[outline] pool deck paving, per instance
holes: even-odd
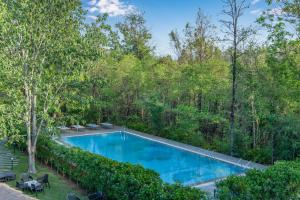
[[[263,170],[267,168],[267,166],[249,161],[238,158],[220,153],[208,150],[198,147],[196,147],[171,140],[152,135],[141,132],[118,126],[115,126],[111,129],[105,129],[101,128],[97,130],[90,130],[86,129],[78,130],[67,130],[63,131],[61,137],[90,135],[95,134],[99,134],[112,133],[117,131],[121,131],[130,133],[148,139],[178,148],[182,149],[204,156],[214,159],[229,163],[234,165],[248,169],[254,169]],[[203,183],[196,184],[191,186],[193,187],[202,189],[210,193],[213,193],[215,189],[215,183],[225,178],[220,178],[222,179],[218,179]],[[61,139],[58,140],[63,143]],[[242,175],[244,174],[239,174]]]
[[[0,199],[7,200],[38,200],[35,198],[33,198],[29,196],[24,194],[20,191],[14,189],[3,183],[0,183]]]

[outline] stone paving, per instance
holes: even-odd
[[[36,198],[33,198],[29,196],[24,194],[20,191],[14,189],[3,183],[0,183],[0,199],[3,200],[36,200]]]

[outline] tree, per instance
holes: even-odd
[[[6,57],[8,61],[7,65],[1,65],[1,70],[6,78],[0,81],[8,89],[5,95],[16,102],[11,102],[10,106],[17,104],[19,118],[22,118],[26,127],[27,139],[27,148],[29,159],[29,166],[28,171],[31,173],[36,173],[35,162],[36,144],[39,136],[44,128],[51,125],[52,121],[48,112],[56,107],[58,95],[65,85],[80,68],[82,61],[82,56],[83,50],[81,46],[83,40],[81,36],[83,28],[82,24],[83,20],[82,16],[83,12],[80,1],[68,1],[58,0],[37,2],[24,0],[20,1],[16,1],[2,0],[1,2],[7,12],[3,19],[5,26],[0,33],[1,41],[0,50],[2,55]],[[14,84],[10,86],[13,81]]]
[[[187,23],[183,31],[184,33],[184,37],[182,40],[179,35],[177,31],[178,30],[174,30],[169,33],[170,41],[174,48],[179,61],[179,62],[184,63],[191,63],[189,64],[198,63],[203,63],[211,59],[215,56],[218,56],[218,52],[219,50],[215,44],[215,39],[213,36],[213,34],[215,27],[210,21],[208,17],[207,17],[200,8],[197,13],[197,18],[196,16],[195,24]]]
[[[230,54],[231,60],[232,85],[231,90],[232,96],[231,100],[230,113],[230,154],[233,155],[234,153],[234,144],[235,118],[236,104],[237,76],[237,72],[239,52],[239,48],[242,42],[246,40],[250,33],[249,29],[245,29],[240,27],[240,19],[244,12],[244,11],[248,6],[247,0],[224,0],[224,7],[223,13],[230,18],[227,20],[221,20],[221,21],[227,30],[225,33],[227,38],[225,39],[231,42]]]
[[[292,159],[298,155],[299,149],[299,143],[294,141],[298,141],[300,136],[297,126],[299,123],[299,115],[300,106],[299,102],[300,94],[300,87],[299,76],[300,72],[299,63],[300,49],[299,32],[300,28],[299,1],[297,0],[293,0],[289,1],[267,1],[269,4],[274,3],[271,8],[264,12],[257,20],[259,24],[267,30],[268,34],[266,45],[266,61],[268,69],[268,77],[270,84],[269,90],[266,94],[269,104],[269,115],[264,119],[268,121],[269,126],[265,128],[269,133],[272,157],[271,155],[271,163],[279,159]]]
[[[150,46],[149,42],[152,37],[151,34],[145,25],[145,20],[143,14],[136,12],[132,12],[125,16],[125,18],[123,22],[122,23],[118,23],[116,26],[121,34],[122,38],[122,40],[121,45],[124,50],[126,54],[130,53],[136,56],[137,58],[142,59],[149,55],[151,53],[152,49]]]
[[[266,1],[270,6],[273,2],[277,4],[275,8],[269,9],[265,12],[264,13],[263,18],[266,17],[274,21],[274,18],[277,18],[277,20],[287,22],[292,28],[291,32],[295,32],[298,38],[300,37],[300,1],[298,0],[266,0]]]

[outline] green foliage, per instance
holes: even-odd
[[[230,177],[225,180],[218,183],[217,186],[217,197],[222,200],[232,199],[241,200],[272,200],[299,199],[300,191],[300,159],[295,161],[283,161],[277,162],[274,166],[270,167],[264,171],[253,170],[249,170],[245,176],[234,176]]]
[[[44,1],[35,2],[26,0],[16,1],[0,0],[0,138],[8,137],[12,140],[23,142],[26,138],[24,131],[26,127],[30,134],[32,117],[41,131],[53,134],[52,127],[59,125],[98,123],[106,121],[178,141],[225,153],[229,153],[229,121],[231,94],[231,78],[229,58],[231,49],[221,50],[215,40],[214,26],[200,9],[194,24],[189,22],[181,32],[175,30],[170,33],[171,41],[176,50],[177,58],[156,56],[151,45],[151,35],[142,13],[130,13],[114,29],[106,23],[107,15],[100,15],[94,23],[86,23],[84,9],[79,0],[74,1],[54,0],[50,2]],[[235,156],[258,162],[270,164],[277,160],[292,160],[299,157],[300,151],[300,114],[300,82],[299,1],[267,0],[271,7],[257,21],[262,28],[266,28],[268,35],[265,45],[259,45],[246,34],[241,36],[242,43],[238,53],[237,70],[235,137]],[[272,11],[273,4],[281,7],[284,11],[278,15]],[[36,105],[31,109],[32,102],[29,97],[36,97]]]
[[[164,109],[163,105],[162,105],[158,103],[148,103],[148,106],[150,115],[150,119],[151,127],[154,133],[159,133],[163,126],[162,119]]]
[[[152,49],[149,45],[151,37],[152,38],[151,34],[145,25],[145,20],[142,13],[134,12],[131,13],[125,16],[125,19],[123,23],[118,23],[116,26],[123,37],[123,39],[121,42],[121,46],[125,54],[134,54],[137,58],[142,59],[150,55]]]
[[[127,163],[120,163],[86,151],[81,150],[77,148],[66,147],[58,144],[47,137],[44,137],[39,140],[37,158],[58,170],[57,171],[68,177],[79,184],[83,188],[89,191],[94,191],[99,190],[104,192],[110,200],[116,199],[129,200],[133,199],[140,200],[148,199],[167,200],[173,200],[177,199],[184,200],[197,200],[206,198],[204,193],[197,189],[193,189],[189,187],[185,187],[181,185],[171,185],[163,183],[158,174],[151,170],[147,170],[140,166]]]
[[[193,191],[195,190],[188,187],[183,187],[183,186],[179,184],[175,184],[173,185],[165,185],[165,197],[163,197],[167,200],[184,200],[199,199],[199,198],[199,194]],[[205,197],[203,195],[200,199]]]

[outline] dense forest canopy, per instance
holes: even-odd
[[[36,140],[40,134],[53,134],[55,126],[107,121],[123,126],[209,149],[234,155],[240,157],[262,163],[270,164],[277,160],[294,160],[300,153],[300,17],[299,1],[267,1],[270,5],[270,10],[265,11],[257,20],[257,25],[267,31],[268,37],[262,45],[254,41],[256,31],[240,24],[230,24],[230,11],[224,10],[224,19],[229,15],[228,21],[223,20],[224,30],[232,31],[232,25],[236,25],[236,40],[225,49],[220,48],[220,43],[229,38],[215,38],[215,26],[200,8],[194,22],[188,22],[183,30],[173,30],[169,35],[177,57],[166,56],[161,57],[154,54],[155,47],[151,45],[151,32],[146,26],[143,13],[135,12],[128,15],[113,29],[106,21],[107,15],[100,15],[96,22],[87,24],[84,19],[85,13],[79,1],[66,2],[62,0],[34,3],[30,1],[11,1],[1,0],[0,5],[0,117],[1,137],[10,136],[11,140],[26,140],[34,159]],[[270,12],[273,4],[280,7],[283,12],[277,13]],[[225,6],[236,1],[226,0]],[[234,84],[234,100],[231,91]],[[247,9],[247,1],[242,9]]]

